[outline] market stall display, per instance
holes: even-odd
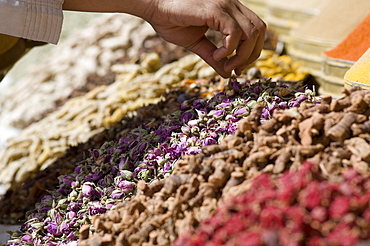
[[[73,48],[80,48],[76,54],[56,60],[37,81],[29,84],[34,96],[18,88],[15,92],[28,94],[33,104],[50,103],[47,107],[19,117],[25,104],[14,97],[17,118],[9,117],[9,124],[23,128],[0,152],[0,184],[7,188],[6,193],[0,196],[0,223],[19,225],[6,244],[11,246],[30,245],[133,245],[236,245],[241,242],[245,245],[361,245],[370,241],[370,112],[369,69],[368,1],[340,2],[328,0],[316,4],[307,1],[299,7],[316,10],[306,12],[299,27],[291,32],[293,43],[288,55],[277,52],[275,34],[267,33],[263,53],[240,76],[223,79],[199,57],[159,39],[149,25],[134,17],[111,15],[98,21],[89,33],[81,32],[81,37],[86,46],[72,41],[65,43],[69,54],[74,53]],[[342,76],[347,83],[339,95],[330,89],[328,93],[318,94],[311,75],[318,75],[304,62],[310,55],[298,57],[294,50],[324,54],[330,58],[354,62]],[[66,80],[80,80],[78,85],[67,84],[64,94],[56,94]],[[299,43],[304,39],[331,43],[325,49],[315,42]],[[215,43],[221,42],[222,38],[211,31],[207,34]],[[287,5],[271,0],[277,10],[294,2],[286,1]],[[343,25],[334,24],[339,12],[345,20]],[[264,1],[256,1],[263,10],[269,4]],[[82,60],[89,58],[90,63],[78,62],[77,56]],[[43,98],[46,91],[51,92],[48,99]],[[346,19],[355,10],[357,15]],[[291,8],[293,16],[299,13]],[[38,99],[37,88],[42,96]]]

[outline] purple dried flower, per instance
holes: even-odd
[[[92,157],[97,158],[99,157],[99,151],[97,150],[92,150],[91,153]]]
[[[262,109],[261,118],[265,119],[269,119],[271,115],[270,114],[269,110],[265,108]]]
[[[21,237],[21,241],[28,243],[31,243],[32,241],[32,237],[30,235],[26,234]]]
[[[67,195],[70,191],[70,188],[63,185],[59,187],[58,192],[63,195]]]
[[[75,173],[80,173],[81,171],[81,167],[76,167],[74,170]]]
[[[228,128],[227,132],[229,133],[227,134],[234,134],[235,133],[237,129],[237,125],[233,124],[235,125],[230,125]]]
[[[187,100],[183,101],[180,105],[180,110],[184,111],[189,109],[191,106],[191,104],[189,100]]]
[[[116,186],[120,188],[122,192],[124,192],[126,194],[132,191],[133,191],[134,187],[133,183],[129,181],[125,180],[121,180],[116,183]]]
[[[71,185],[71,181],[72,182],[74,177],[73,177],[69,175],[64,175],[63,177],[62,175],[62,179],[61,183],[67,185]]]
[[[234,111],[233,115],[236,116],[243,117],[248,115],[249,114],[249,110],[247,110],[247,107],[242,107],[244,108],[240,108]]]
[[[193,155],[197,154],[201,152],[201,149],[198,147],[190,147],[186,150],[185,154],[189,155]]]
[[[41,203],[50,207],[52,206],[53,199],[51,195],[46,195],[41,199]]]
[[[118,200],[124,197],[125,194],[120,190],[114,190],[111,195],[113,199]]]
[[[67,236],[66,238],[70,240],[76,239],[78,237],[76,236],[74,231],[71,231]],[[66,245],[71,245],[71,246],[73,245],[69,243],[69,244]],[[76,244],[77,246],[77,243]]]
[[[71,230],[68,225],[66,221],[65,220],[63,221],[62,222],[60,226],[60,231],[63,233],[68,234]]]
[[[307,100],[308,99],[307,95],[303,94],[301,94],[296,98],[298,99],[296,99],[298,103],[301,103]]]
[[[205,104],[205,100],[203,99],[197,99],[192,102],[192,107],[195,109],[200,109],[204,108]]]
[[[51,234],[56,236],[59,235],[60,235],[60,231],[58,229],[58,225],[54,222],[49,222],[47,226],[47,232]]]
[[[214,112],[213,115],[214,118],[219,119],[223,118],[225,116],[226,112],[225,110],[218,110]]]
[[[129,169],[130,165],[129,164],[129,160],[128,156],[124,156],[126,157],[122,157],[120,160],[120,161],[118,165],[119,170],[122,170]]]
[[[299,107],[299,102],[295,100],[291,100],[288,104],[288,105],[290,108],[293,107]]]
[[[288,107],[288,103],[284,101],[279,103],[279,108],[282,109],[287,109]]]
[[[100,172],[94,172],[96,173],[91,173],[87,175],[86,174],[85,181],[88,182],[92,182],[102,179],[104,175]]]
[[[128,144],[129,149],[132,149],[137,146],[135,145],[138,145],[139,141],[137,140],[132,141],[129,145]]]
[[[90,204],[89,211],[89,215],[91,216],[99,214],[102,214],[106,212],[108,210],[99,202],[94,202]]]
[[[191,112],[189,111],[185,112],[184,112],[181,117],[181,122],[185,123],[192,119],[194,116],[195,115]]]
[[[146,142],[142,143],[141,143],[137,150],[137,152],[142,153],[148,148],[148,143]]]
[[[165,162],[163,166],[163,171],[166,172],[173,170],[172,169],[172,167],[170,163],[169,162]]]
[[[119,141],[119,143],[117,144],[122,145],[127,145],[133,140],[129,137],[122,137]]]
[[[76,218],[76,213],[73,211],[69,211],[67,214],[67,218],[70,219]]]
[[[80,203],[75,202],[71,202],[68,206],[68,208],[70,211],[77,212],[80,208],[82,204]]]
[[[71,187],[74,188],[76,187],[78,183],[76,181],[72,181],[71,183]]]
[[[207,138],[203,139],[202,143],[204,146],[217,144],[217,140],[213,139],[215,138],[209,137],[205,137]]]
[[[260,94],[261,92],[261,88],[258,86],[257,86],[253,88],[253,92],[257,94]]]
[[[95,195],[95,191],[93,187],[89,184],[85,183],[84,185],[83,183],[82,190],[82,196],[89,198]]]
[[[236,91],[241,90],[242,88],[240,84],[237,80],[231,80],[230,78],[229,83],[230,84],[232,89]]]
[[[182,125],[181,130],[184,134],[189,135],[191,132],[189,127],[187,126],[183,126]]]
[[[224,110],[229,109],[230,109],[231,105],[231,103],[229,102],[225,102],[220,104],[217,106],[220,108],[226,109]]]
[[[194,120],[190,120],[188,123],[188,124],[190,127],[194,127],[198,125],[198,121],[200,120],[195,119]]]

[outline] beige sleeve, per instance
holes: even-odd
[[[62,26],[63,18],[62,5],[64,0],[0,0],[0,33],[32,40],[46,42],[56,44],[59,39]]]

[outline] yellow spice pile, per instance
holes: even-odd
[[[346,73],[344,78],[347,81],[369,85],[370,85],[370,47],[361,57]]]

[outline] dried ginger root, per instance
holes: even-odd
[[[319,135],[322,128],[323,128],[324,124],[324,116],[321,114],[316,112],[309,118],[299,123],[299,136],[301,140],[301,144],[304,145],[311,145],[313,142],[313,137]]]
[[[351,126],[356,120],[356,113],[350,112],[344,115],[340,121],[329,129],[327,133],[327,134],[331,140],[338,142],[342,142],[346,139],[348,139],[351,135]]]

